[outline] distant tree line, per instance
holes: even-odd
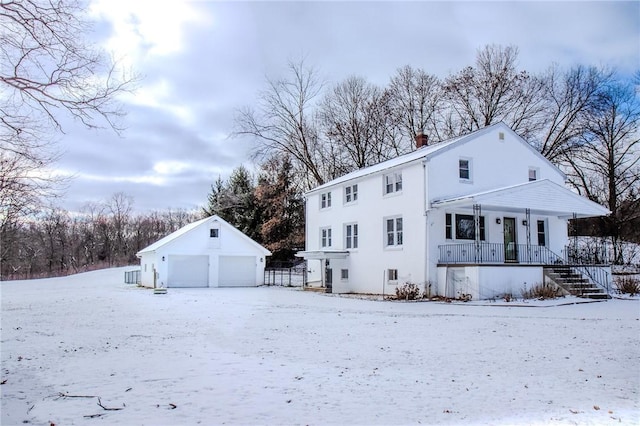
[[[104,202],[87,204],[80,212],[73,213],[57,207],[47,208],[26,218],[5,223],[0,229],[0,280],[27,279],[66,275],[95,269],[138,264],[137,252],[183,226],[207,216],[216,214],[273,252],[269,262],[290,261],[297,250],[304,249],[304,207],[301,191],[293,178],[291,162],[287,158],[275,159],[264,163],[256,178],[243,166],[237,167],[226,182],[219,178],[212,186],[206,205],[199,211],[173,210],[159,211],[143,214],[133,214],[133,198],[122,193],[116,193]]]
[[[20,221],[13,221],[0,227],[0,276],[1,280],[36,278],[65,275],[97,269],[134,264],[139,262],[135,255],[138,251],[183,226],[200,218],[200,212],[191,212],[184,210],[170,210],[132,215],[133,198],[118,192],[105,202],[88,204],[80,213],[71,213],[63,209],[51,207]]]
[[[604,67],[578,65],[565,69],[552,65],[543,73],[532,73],[518,67],[518,47],[489,45],[478,50],[474,64],[442,78],[408,65],[398,69],[385,87],[377,86],[361,76],[351,76],[330,85],[322,80],[317,70],[302,61],[289,63],[287,76],[277,79],[268,79],[266,89],[259,93],[257,102],[238,111],[236,118],[236,135],[251,135],[259,144],[254,156],[259,160],[276,156],[288,156],[301,189],[309,189],[349,172],[401,155],[415,149],[415,137],[421,133],[433,144],[503,121],[548,159],[566,173],[569,183],[577,192],[609,208],[613,214],[575,229],[590,229],[592,233],[610,238],[615,252],[623,240],[638,237],[629,231],[640,227],[640,154],[639,150],[640,94],[640,70],[630,77]]]

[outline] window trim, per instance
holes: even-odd
[[[386,217],[385,216],[383,225],[384,227],[384,244],[385,248],[399,248],[403,247],[404,239],[404,230],[403,215],[397,215]],[[389,224],[391,223],[393,229],[389,232]],[[390,241],[390,236],[391,238],[391,244]]]
[[[473,162],[472,158],[468,157],[459,157],[458,166],[458,177],[460,182],[467,183],[473,182]],[[461,164],[464,160],[468,163],[466,169],[463,169],[463,165]],[[462,171],[466,170],[467,177],[462,177]]]
[[[472,218],[473,222],[475,228],[475,219],[473,215],[461,213],[445,213],[448,215],[452,215],[452,237],[457,241],[475,241],[475,229],[473,238],[460,238],[458,223],[459,219],[458,218],[463,216]],[[480,224],[480,241],[487,241],[486,222],[486,217],[483,215],[481,215],[479,220]],[[445,223],[445,230],[446,228],[446,221]]]
[[[326,191],[328,192],[321,193],[320,196],[320,208],[321,210],[328,209],[331,207],[331,191]]]
[[[359,234],[358,236],[359,229],[357,222],[353,222],[344,224],[344,230],[345,242],[344,247],[348,250],[358,250],[358,244]]]
[[[344,187],[344,204],[353,204],[357,202],[358,200],[358,184],[356,183],[357,184],[348,185]],[[349,190],[349,194],[347,193]],[[351,199],[348,198],[350,197]]]
[[[330,226],[326,227],[321,227],[320,230],[320,247],[323,248],[331,248],[332,246],[332,230]]]
[[[393,194],[397,194],[402,193],[403,187],[402,170],[391,172],[383,175],[383,196],[389,196]]]
[[[452,214],[450,213],[445,213],[445,239],[449,240],[453,240],[453,225]]]
[[[348,281],[349,279],[349,269],[345,268],[342,268],[341,271],[341,281]]]
[[[543,219],[538,219],[536,222],[537,245],[540,246],[548,247],[548,227],[547,220]],[[540,245],[541,236],[542,236],[544,240],[544,244]],[[540,230],[540,226],[542,223],[542,233]]]

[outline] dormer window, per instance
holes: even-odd
[[[321,202],[320,203],[320,208],[323,209],[331,207],[331,192],[321,193],[320,198]]]

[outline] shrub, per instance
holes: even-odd
[[[419,298],[420,294],[420,289],[418,285],[413,283],[406,283],[402,285],[397,287],[396,288],[396,295],[397,299],[412,300]]]
[[[541,300],[548,299],[556,299],[559,295],[559,289],[555,285],[547,283],[533,285],[529,290],[524,289],[521,296],[525,299],[537,299]]]
[[[618,293],[624,294],[628,294],[632,296],[640,294],[640,280],[634,277],[630,276],[624,276],[616,278],[615,282],[615,286]]]
[[[466,293],[459,293],[458,296],[458,300],[465,302],[471,301],[472,299],[472,294]]]

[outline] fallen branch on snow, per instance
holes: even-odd
[[[99,397],[91,395],[71,395],[67,393],[58,392],[58,398],[99,398]]]
[[[101,402],[101,400],[99,396],[98,398],[98,406],[99,406],[105,410],[108,411],[116,411],[123,410],[124,407],[115,407],[113,408],[104,406]]]

